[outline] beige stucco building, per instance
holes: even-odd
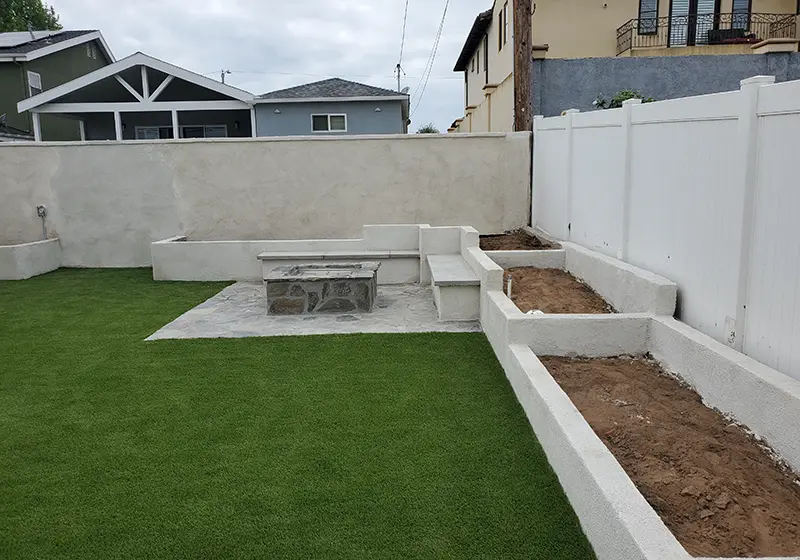
[[[537,0],[532,18],[533,58],[583,58],[629,56],[658,56],[762,53],[766,48],[797,51],[797,24],[800,0]],[[454,70],[465,75],[464,116],[453,123],[449,132],[509,131],[513,129],[514,80],[513,75],[513,0],[495,0],[491,9],[478,15],[468,36]]]

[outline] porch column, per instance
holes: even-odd
[[[40,114],[37,112],[31,112],[32,119],[32,123],[33,127],[34,138],[37,143],[42,141],[41,127],[40,118]]]
[[[117,141],[122,141],[123,138],[122,129],[121,113],[115,110],[114,115],[116,138]]]
[[[255,107],[254,105],[250,110],[251,124],[251,137],[257,137],[257,123]]]
[[[171,112],[172,116],[173,138],[178,139],[180,138],[179,131],[179,127],[178,110],[172,110]]]
[[[80,140],[82,141],[86,141],[85,121],[82,119],[79,120],[79,124]]]

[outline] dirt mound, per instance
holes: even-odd
[[[704,406],[698,394],[662,372],[657,363],[648,360],[627,358],[574,360],[558,358],[542,358],[544,364],[617,459],[647,500],[691,555],[709,557],[775,557],[800,555],[800,487],[791,472],[777,464],[770,453],[739,426],[731,423],[718,412]]]
[[[507,269],[505,273],[504,291],[507,293],[508,276],[513,277],[511,298],[521,311],[539,310],[545,313],[595,314],[614,313],[613,308],[601,297],[589,287],[564,270],[558,269],[540,269],[528,267]]]
[[[521,229],[507,234],[481,236],[480,241],[480,248],[485,251],[535,250],[555,249],[557,246],[527,233]]]

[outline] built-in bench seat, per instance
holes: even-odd
[[[382,264],[377,274],[378,284],[396,284],[419,283],[420,269],[419,262],[421,252],[414,250],[386,250],[382,249],[370,250],[347,249],[343,250],[296,251],[269,251],[260,253],[257,258],[261,262],[262,270],[262,278],[266,278],[272,270],[280,266],[290,264],[307,264],[337,262],[352,263],[367,261],[376,261]]]
[[[460,255],[427,255],[427,261],[431,274],[431,284],[433,289],[435,302],[440,321],[474,321],[479,319],[480,307],[480,280]]]
[[[263,261],[272,260],[330,260],[353,259],[369,260],[380,259],[405,258],[420,258],[420,251],[408,251],[368,250],[360,251],[348,250],[346,251],[321,251],[299,252],[263,252],[258,255],[258,259]]]

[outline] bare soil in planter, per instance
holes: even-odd
[[[507,234],[495,235],[486,235],[480,237],[480,248],[485,251],[501,251],[524,250],[539,250],[558,249],[556,245],[529,234],[523,230],[518,230]]]
[[[512,287],[511,298],[521,311],[539,310],[545,313],[556,314],[601,314],[614,312],[612,307],[590,287],[562,269],[542,269],[529,267],[509,268],[505,273],[504,290],[507,294],[508,278],[512,278]]]
[[[687,551],[695,557],[775,557],[800,555],[800,487],[792,473],[774,460],[767,449],[718,412],[703,405],[698,394],[661,370],[653,360],[625,358],[601,359],[570,359],[547,357],[541,360],[639,489]]]

